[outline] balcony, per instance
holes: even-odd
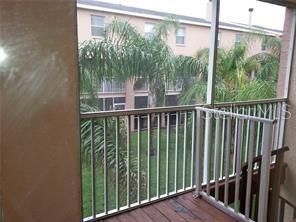
[[[282,148],[283,133],[286,111],[286,99],[281,99],[215,104],[212,108],[205,105],[102,112],[81,114],[81,136],[83,160],[82,168],[83,202],[84,221],[100,220],[121,221],[142,221],[143,217],[148,221],[174,221],[174,218],[183,218],[177,221],[267,221],[277,221],[277,210],[279,206],[278,192],[282,169],[282,157],[287,148]],[[142,116],[147,116],[147,126],[143,128],[140,120]],[[134,129],[133,125],[136,120],[138,128]],[[170,122],[174,115],[174,125]]]
[[[124,93],[126,90],[125,83],[118,82],[114,81],[104,81],[104,83],[103,81],[99,87],[99,93]]]

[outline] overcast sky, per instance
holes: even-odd
[[[282,30],[283,26],[285,12],[285,8],[280,6],[273,5],[261,2],[254,0],[221,0],[221,11],[220,20],[231,22],[243,23],[248,24],[249,18],[249,14],[248,10],[250,7],[254,8],[253,17],[253,24]],[[206,17],[206,7],[208,0],[100,0],[108,2],[115,3],[137,7],[150,9],[172,13],[204,18]]]

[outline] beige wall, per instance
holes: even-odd
[[[289,146],[290,150],[286,153],[285,157],[285,161],[288,165],[286,173],[286,180],[282,188],[281,193],[285,198],[291,202],[296,206],[296,135],[296,80],[296,57],[294,56],[294,59],[292,69],[292,74],[290,82],[289,97],[288,101],[289,107],[289,111],[292,117],[287,120],[285,132],[285,145]],[[296,51],[296,46],[294,50],[294,55],[295,55]]]
[[[176,31],[172,30],[168,38],[168,43],[171,48],[176,55],[181,55],[194,56],[198,50],[209,47],[210,28],[208,27],[186,24],[181,24],[180,27],[185,28],[185,45],[176,45],[175,32]],[[91,35],[91,15],[96,15],[105,16],[105,23],[109,23],[115,18],[123,20],[128,21],[140,31],[140,33],[144,34],[144,29],[145,23],[156,23],[160,21],[152,19],[133,16],[123,15],[105,12],[83,9],[78,9],[77,17],[78,31],[78,41],[81,42],[94,38]],[[228,30],[224,29],[220,29],[219,31],[221,35],[221,41],[220,46],[223,48],[231,48],[235,42],[235,38],[237,31]],[[252,55],[261,51],[261,44],[257,41],[251,45],[248,53]]]
[[[81,212],[79,143],[79,105],[77,61],[76,12],[76,0],[70,0],[57,1],[51,0],[2,0],[0,4],[0,44],[7,51],[8,57],[4,64],[0,65],[1,131],[1,162],[0,172],[2,216],[0,221],[9,222],[78,222],[81,218]]]

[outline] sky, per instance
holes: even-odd
[[[221,0],[220,20],[222,21],[249,24],[249,14],[248,9],[252,7],[254,10],[252,18],[252,25],[259,25],[271,28],[283,30],[283,25],[285,12],[285,8],[283,7],[261,2],[254,0]],[[204,18],[206,17],[207,5],[208,0],[100,0],[107,2],[120,4],[149,9],[177,14],[187,15],[190,16]]]

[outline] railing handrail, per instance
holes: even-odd
[[[119,116],[136,115],[140,115],[156,113],[170,112],[191,111],[195,110],[196,106],[209,106],[205,104],[198,104],[196,105],[174,106],[168,107],[146,108],[138,109],[116,110],[110,111],[91,112],[81,113],[80,115],[82,120],[83,119],[95,118],[104,117]]]
[[[173,106],[167,107],[145,108],[141,109],[137,109],[117,110],[107,111],[91,112],[81,113],[80,115],[81,119],[97,118],[104,117],[116,116],[135,115],[139,115],[156,113],[171,112],[193,111],[197,107],[212,107],[208,104],[196,104],[194,105]],[[220,108],[233,106],[250,105],[259,104],[272,103],[281,102],[285,102],[288,100],[285,98],[276,98],[272,99],[254,100],[248,101],[228,102],[218,103],[214,104],[214,108]]]
[[[270,123],[275,123],[276,121],[276,120],[264,118],[253,116],[246,115],[234,113],[220,110],[212,109],[201,107],[196,107],[196,110],[204,111],[205,112],[215,114],[222,115],[220,116],[234,117],[239,119],[248,120],[259,122]]]
[[[245,106],[250,105],[270,103],[282,102],[286,102],[289,100],[286,98],[271,98],[273,99],[268,99],[252,100],[244,101],[230,102],[226,102],[218,103],[214,104],[214,108],[219,108],[232,106],[243,105]]]

